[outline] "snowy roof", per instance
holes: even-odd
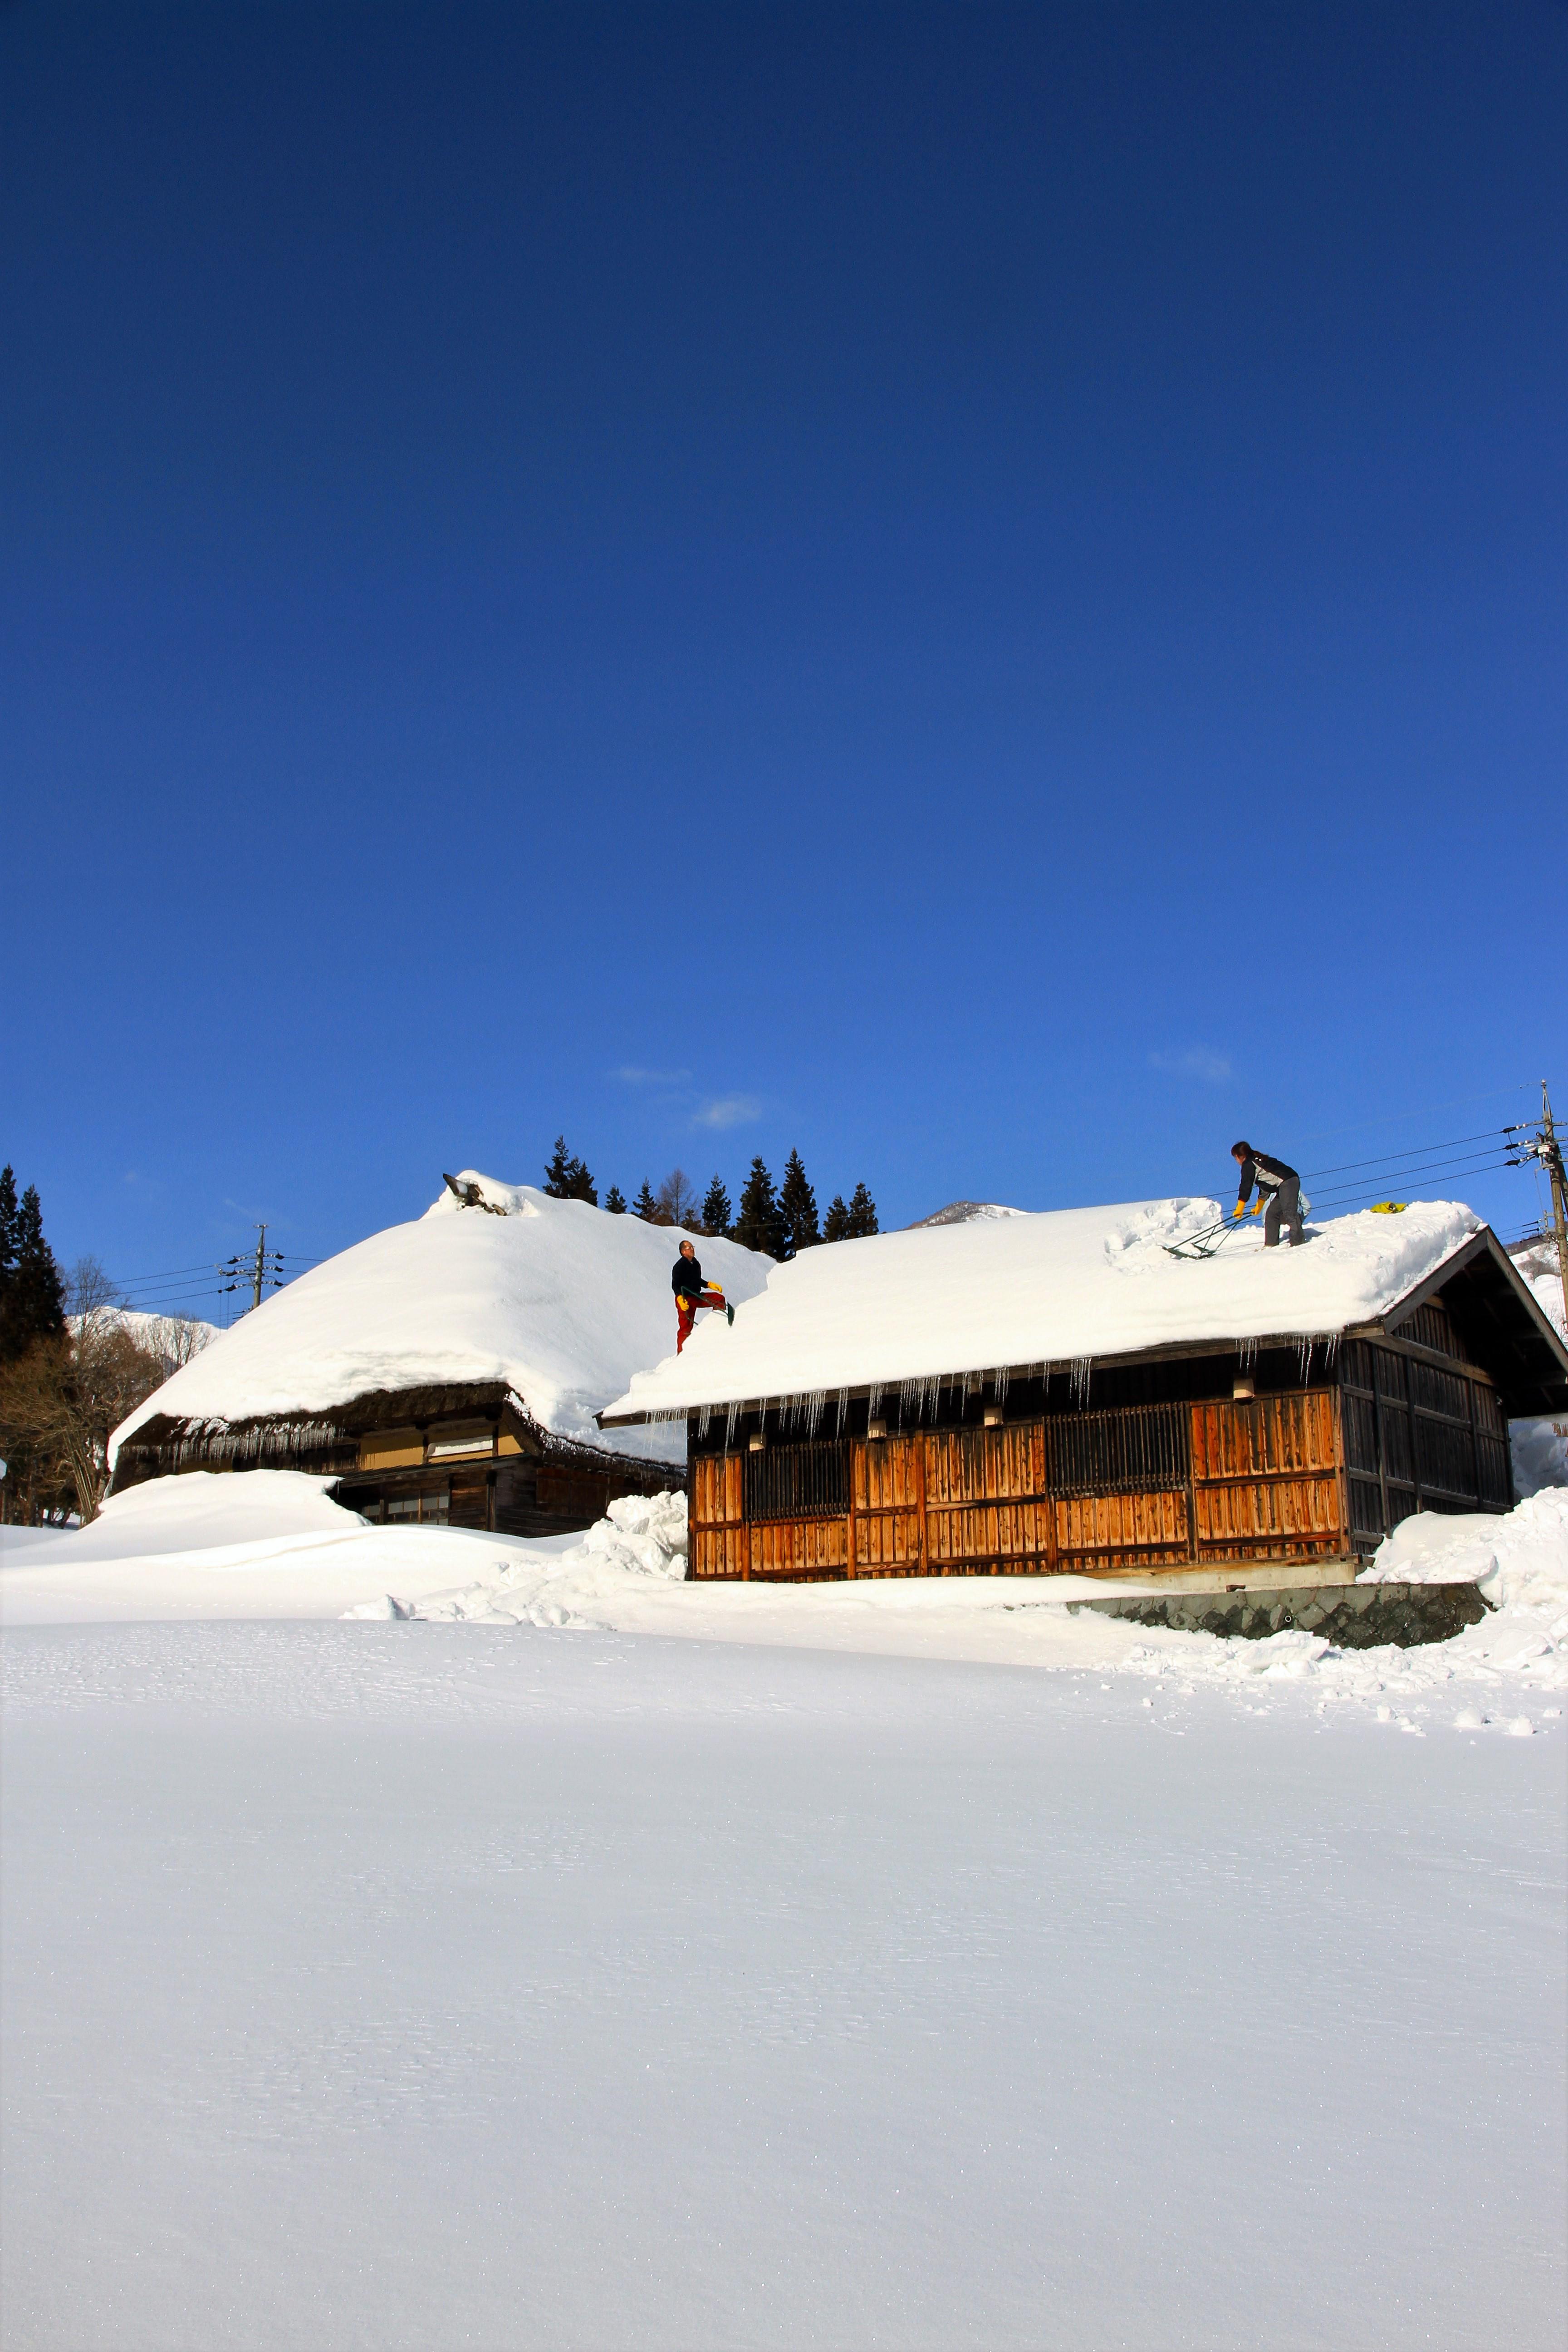
[[[1185,1198],[1117,1206],[967,1219],[814,1248],[772,1272],[765,1289],[739,1313],[732,1328],[710,1322],[675,1357],[639,1375],[602,1417],[605,1427],[707,1405],[889,1384],[942,1374],[1131,1355],[1184,1344],[1338,1332],[1379,1318],[1481,1229],[1481,1220],[1462,1204],[1418,1202],[1396,1216],[1366,1212],[1311,1226],[1307,1245],[1264,1252],[1261,1228],[1250,1221],[1207,1260],[1173,1259],[1165,1245],[1213,1223],[1224,1213],[1215,1200]]]
[[[489,1381],[506,1383],[540,1426],[564,1438],[644,1454],[668,1451],[668,1439],[602,1436],[594,1415],[637,1371],[668,1350],[676,1322],[669,1276],[681,1233],[462,1171],[486,1205],[464,1206],[447,1191],[420,1219],[377,1233],[285,1286],[172,1376],[115,1433],[115,1448],[154,1416],[231,1423],[278,1415],[324,1414],[365,1393]],[[737,1244],[694,1235],[706,1276],[739,1302],[761,1290],[773,1261]]]

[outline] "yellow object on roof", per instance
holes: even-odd
[[[1401,1213],[1406,1207],[1407,1203],[1393,1201],[1387,1201],[1372,1204],[1372,1213]]]

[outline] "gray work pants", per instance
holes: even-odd
[[[1264,1217],[1265,1246],[1278,1246],[1282,1216],[1289,1228],[1289,1245],[1293,1247],[1303,1242],[1304,1234],[1300,1205],[1300,1181],[1292,1176],[1268,1198]]]

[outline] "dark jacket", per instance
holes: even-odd
[[[1298,1172],[1288,1165],[1255,1151],[1241,1163],[1238,1202],[1242,1206],[1247,1203],[1256,1181],[1260,1197],[1277,1192],[1289,1180],[1299,1181]]]
[[[700,1297],[705,1286],[700,1263],[694,1255],[689,1258],[680,1255],[673,1266],[671,1278],[672,1289],[677,1296]]]

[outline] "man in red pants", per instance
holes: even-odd
[[[731,1326],[734,1319],[734,1308],[729,1306],[720,1286],[705,1284],[692,1242],[687,1238],[679,1244],[679,1255],[672,1270],[672,1284],[678,1308],[678,1354],[681,1351],[694,1326],[696,1311],[700,1306],[724,1311]]]

